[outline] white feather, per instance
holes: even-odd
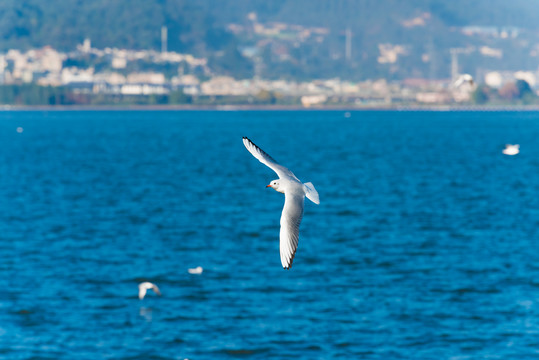
[[[304,184],[288,169],[278,163],[250,140],[244,136],[243,142],[248,151],[261,162],[276,172],[279,177],[279,181],[272,181],[269,186],[273,187],[277,191],[281,192],[285,194],[285,202],[282,213],[280,223],[280,255],[283,268],[288,269],[292,266],[293,259],[297,250],[299,239],[299,228],[303,215],[305,195],[316,204],[320,203],[318,194],[313,184],[309,182]]]
[[[154,284],[150,282],[143,282],[138,285],[139,289],[139,299],[141,300],[145,297],[147,290],[151,289],[152,290],[158,295],[159,295],[160,297],[161,293],[158,287]]]

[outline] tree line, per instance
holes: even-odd
[[[40,86],[36,84],[12,84],[12,85],[0,85],[0,104],[24,106],[32,106],[77,105],[162,105],[169,104],[173,105],[182,104],[188,104],[192,101],[191,97],[186,95],[180,90],[161,95],[137,96],[132,95],[128,96],[117,94],[104,94],[82,93],[65,86],[56,87],[48,86]]]

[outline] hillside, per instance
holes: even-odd
[[[128,0],[109,1],[105,0],[82,1],[74,0],[5,0],[0,3],[0,52],[11,48],[26,49],[48,45],[63,51],[71,51],[87,37],[96,48],[114,47],[136,49],[160,49],[160,26],[168,27],[168,49],[209,58],[214,71],[240,77],[250,77],[257,71],[260,76],[297,78],[338,77],[356,79],[384,76],[389,78],[418,77],[447,77],[449,72],[449,48],[488,46],[503,49],[504,59],[470,55],[463,58],[460,63],[473,69],[499,67],[526,68],[536,61],[526,61],[527,55],[537,40],[537,2],[525,0],[476,0],[471,6],[469,1],[416,0],[412,1],[386,0],[275,0],[271,2],[259,0]],[[520,36],[528,45],[517,44],[494,37],[464,35],[460,29],[465,26],[490,27],[518,27]],[[267,27],[275,22],[299,26],[303,29],[287,28],[276,36],[268,36],[252,30],[253,21],[246,18],[251,13],[256,13],[256,22]],[[381,43],[386,51],[398,53],[398,60],[383,63]],[[324,28],[329,31],[325,34],[313,35],[312,28]],[[236,24],[242,31],[232,32],[229,24]],[[256,49],[249,57],[245,49]],[[305,38],[305,30],[311,34]]]

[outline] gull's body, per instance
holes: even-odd
[[[506,144],[506,147],[502,152],[507,155],[515,155],[519,153],[519,144],[511,145],[513,144]]]
[[[280,179],[271,181],[266,187],[271,187],[275,190],[285,194],[285,201],[280,222],[280,255],[283,268],[288,269],[291,267],[297,249],[299,237],[299,227],[303,216],[304,202],[305,197],[319,205],[319,196],[312,183],[303,183],[287,168],[279,164],[250,140],[244,136],[243,142],[248,151],[261,162],[277,173]]]
[[[159,297],[161,294],[161,293],[158,287],[154,284],[150,282],[143,282],[138,285],[139,289],[139,299],[141,300],[145,297],[147,290],[153,290]]]
[[[189,268],[188,271],[190,274],[202,274],[203,270],[204,269],[200,266],[195,267],[197,268]]]
[[[459,77],[454,83],[454,87],[457,88],[464,84],[468,84],[472,87],[474,86],[474,82],[473,77],[469,74],[463,74],[459,76]]]

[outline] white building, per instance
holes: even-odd
[[[160,85],[165,84],[165,77],[163,73],[147,72],[145,73],[132,73],[127,76],[127,82],[130,83],[137,83],[154,84],[158,84]]]
[[[78,83],[90,83],[94,81],[94,68],[81,69],[74,67],[64,68],[61,73],[61,80],[63,84]]]

